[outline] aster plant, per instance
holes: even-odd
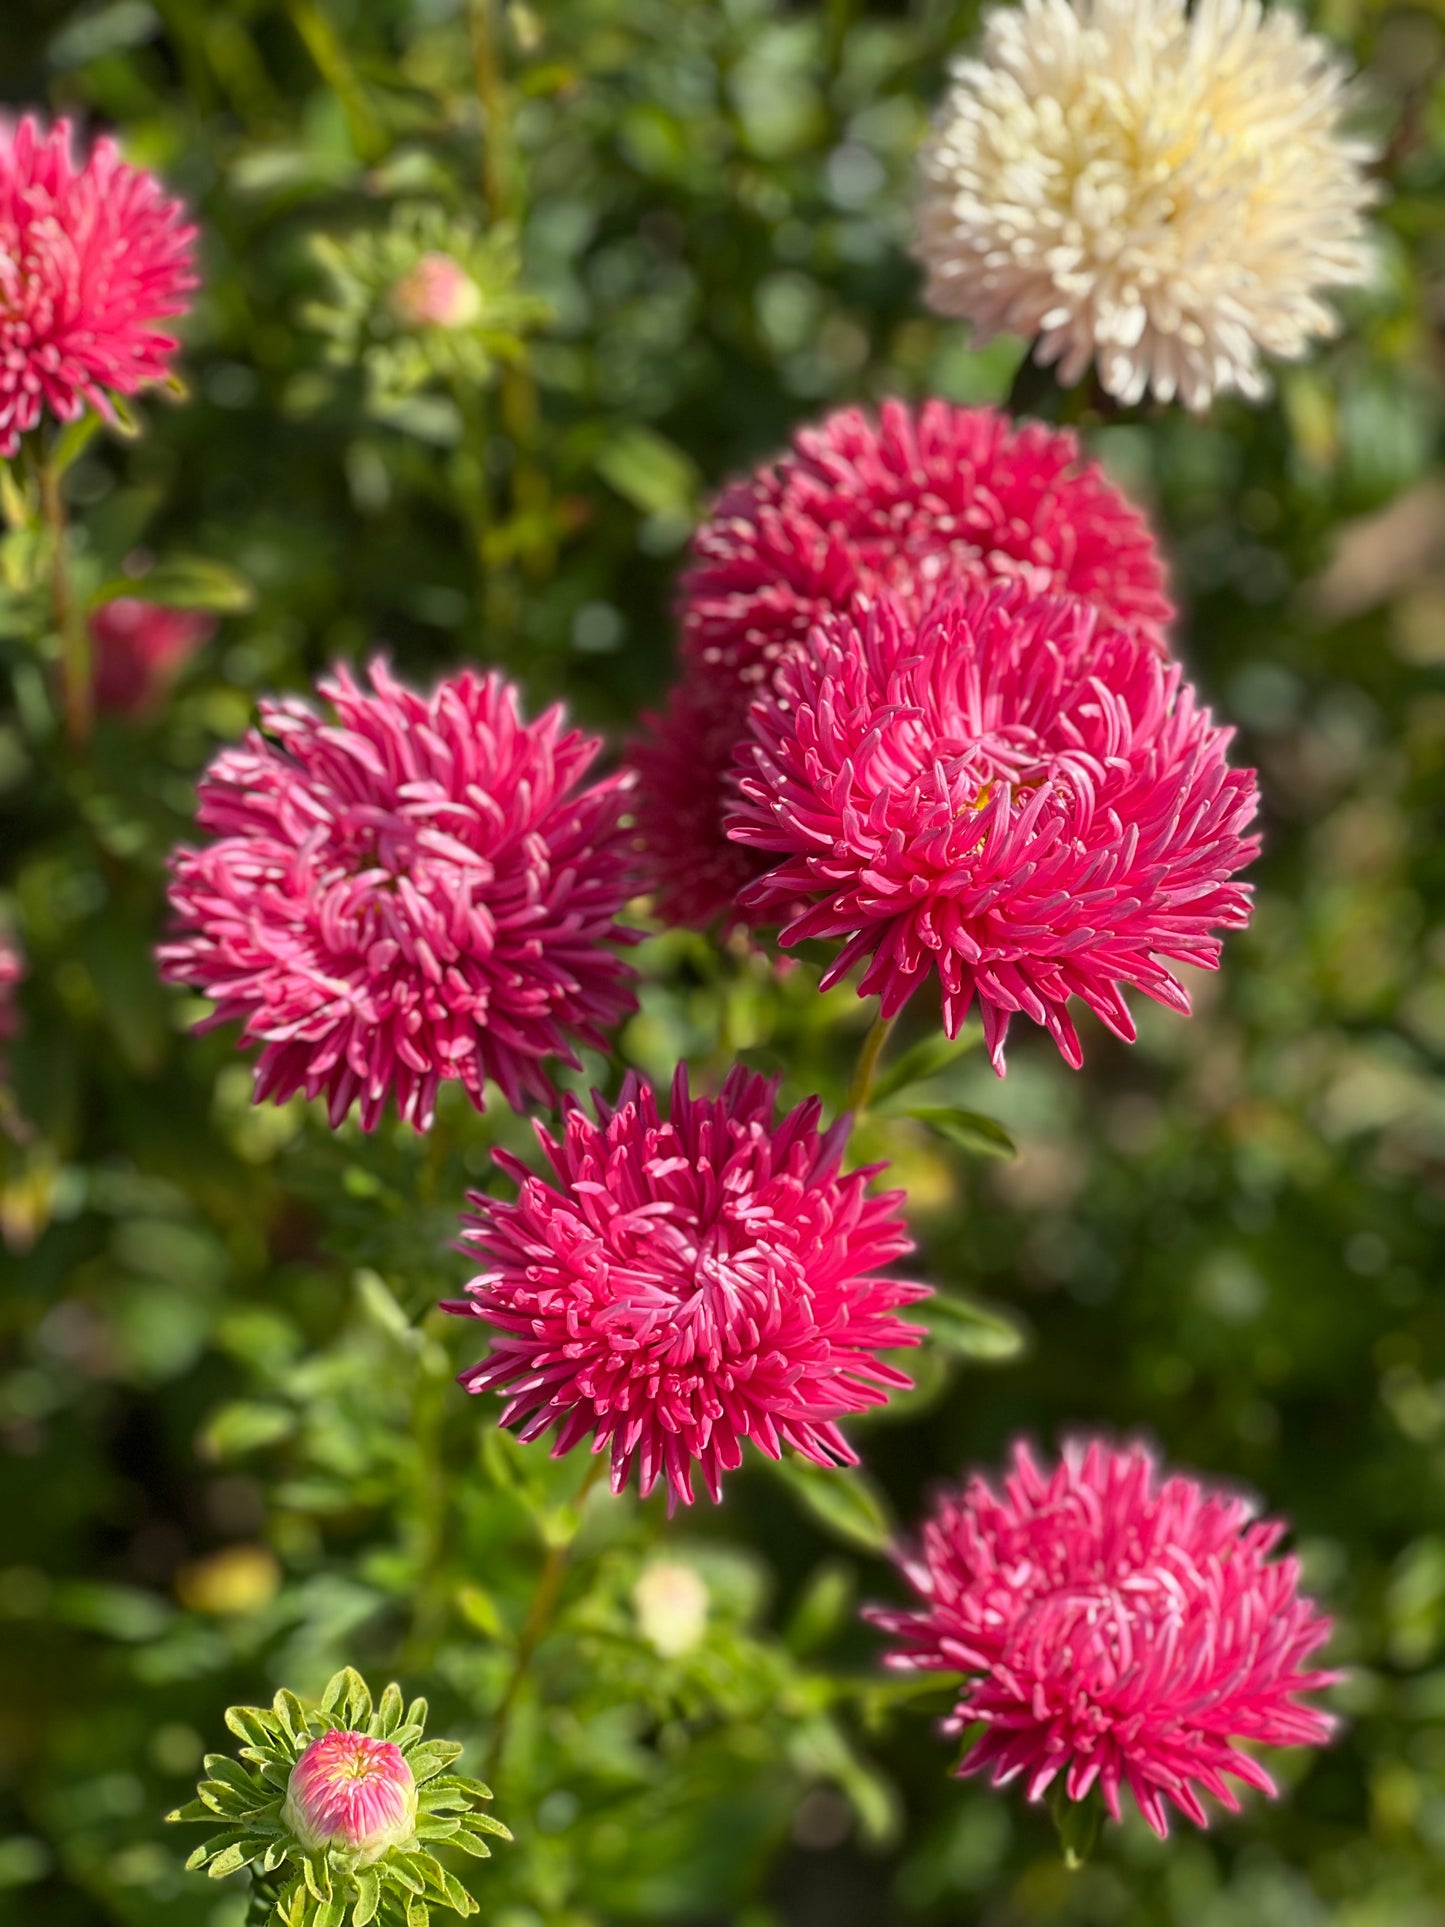
[[[902,1194],[867,1191],[876,1170],[841,1171],[848,1122],[821,1131],[818,1099],[776,1116],[776,1084],[738,1067],[715,1098],[694,1097],[680,1066],[666,1118],[651,1087],[631,1075],[613,1105],[594,1095],[594,1116],[569,1099],[559,1137],[537,1130],[557,1183],[547,1183],[502,1151],[496,1161],[521,1187],[513,1204],[474,1193],[462,1245],[488,1266],[446,1310],[485,1321],[495,1333],[488,1357],[461,1376],[466,1390],[506,1394],[502,1420],[528,1441],[555,1427],[557,1456],[591,1436],[593,1452],[610,1452],[612,1489],[620,1493],[635,1467],[643,1496],[664,1479],[672,1502],[692,1503],[695,1469],[715,1502],[747,1439],[775,1460],[786,1446],[820,1466],[858,1462],[836,1420],[878,1405],[911,1382],[885,1355],[918,1342],[923,1333],[898,1313],[927,1289],[883,1270],[913,1248],[898,1213]]]
[[[1074,1067],[1083,1055],[1068,1005],[1075,997],[1125,1042],[1136,1034],[1122,991],[1128,986],[1187,1014],[1189,995],[1170,963],[1218,967],[1219,931],[1246,923],[1250,896],[1235,876],[1257,854],[1255,777],[1226,763],[1231,732],[1212,723],[1181,674],[1137,633],[1112,626],[1084,601],[1036,595],[1017,584],[952,597],[916,621],[892,600],[818,627],[808,649],[795,653],[750,715],[751,740],[740,751],[729,834],[775,864],[744,892],[745,906],[782,919],[784,948],[811,938],[843,941],[822,979],[825,987],[863,962],[859,995],[877,994],[887,1019],[929,978],[938,978],[945,1032],[953,1038],[976,1003],[992,1064],[1002,1074],[1009,1023],[1020,1013],[1045,1028]]]
[[[159,952],[163,974],[214,999],[213,1024],[241,1019],[244,1043],[260,1045],[256,1098],[324,1097],[333,1126],[356,1105],[364,1129],[374,1129],[389,1101],[420,1132],[429,1128],[440,1083],[458,1081],[479,1110],[490,1077],[514,1107],[553,1097],[548,1059],[576,1065],[578,1044],[606,1048],[606,1031],[633,1007],[631,973],[616,951],[636,936],[617,920],[629,891],[629,860],[622,820],[630,780],[624,773],[585,782],[599,745],[568,727],[557,709],[528,724],[514,686],[464,671],[423,696],[375,662],[368,689],[343,668],[319,686],[335,720],[298,698],[262,704],[260,729],[217,758],[201,782],[198,819],[211,841],[172,856],[173,937]]]
[[[102,136],[82,156],[66,120],[47,128],[35,116],[0,130],[0,454],[11,457],[47,412],[57,422],[73,422],[89,409],[113,419],[116,398],[166,380],[179,342],[160,325],[185,311],[198,281],[195,262],[196,229],[153,176],[124,162],[114,141]]]
[[[1066,1803],[1082,1803],[1096,1786],[1110,1817],[1117,1821],[1127,1792],[1155,1834],[1166,1835],[1170,1806],[1198,1825],[1208,1824],[1201,1792],[1238,1811],[1232,1780],[1271,1796],[1278,1790],[1253,1748],[1316,1746],[1329,1739],[1334,1721],[1303,1698],[1339,1676],[1312,1663],[1332,1626],[1300,1591],[1297,1561],[1275,1556],[1285,1526],[1256,1518],[1248,1500],[1180,1474],[1164,1474],[1149,1450],[1094,1438],[1071,1442],[1053,1467],[1040,1467],[1025,1443],[1016,1444],[1001,1491],[979,1476],[944,1497],[902,1570],[917,1598],[911,1608],[875,1608],[867,1616],[893,1640],[887,1662],[895,1668],[964,1676],[946,1733],[974,1735],[957,1771],[988,1774],[996,1786],[1018,1780],[1034,1802],[1055,1786]]]
[[[1104,393],[1128,405],[1149,395],[1202,412],[1217,392],[1259,401],[1268,391],[1267,359],[1298,360],[1339,325],[1327,297],[1372,279],[1373,257],[1363,216],[1378,191],[1367,173],[1373,147],[1346,131],[1350,104],[1345,62],[1286,5],[1227,0],[1024,0],[986,14],[979,53],[961,60],[922,155],[915,252],[927,272],[926,300],[939,312],[971,321],[976,344],[1004,331],[1034,340],[1033,356],[1070,386],[1093,365]]]
[[[398,1685],[390,1683],[375,1706],[362,1676],[349,1667],[335,1675],[314,1707],[282,1689],[269,1709],[240,1706],[228,1709],[225,1724],[243,1742],[238,1758],[209,1754],[197,1799],[168,1818],[220,1828],[186,1862],[218,1879],[249,1868],[254,1892],[250,1918],[256,1927],[367,1927],[426,1927],[435,1908],[464,1916],[479,1912],[479,1904],[436,1855],[437,1846],[487,1859],[489,1837],[512,1838],[505,1826],[477,1808],[492,1796],[483,1784],[448,1771],[463,1749],[457,1742],[424,1739],[428,1707],[424,1698],[405,1705]]]

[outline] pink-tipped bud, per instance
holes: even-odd
[[[470,275],[449,254],[434,252],[426,255],[391,289],[390,304],[396,317],[409,327],[433,326],[446,329],[464,328],[478,319],[482,310],[482,293]]]
[[[352,1731],[330,1731],[309,1745],[298,1759],[289,1778],[283,1820],[307,1851],[330,1846],[357,1855],[359,1864],[369,1864],[413,1837],[417,1799],[413,1773],[397,1745]]]
[[[213,616],[164,606],[129,596],[115,598],[97,609],[88,622],[94,655],[94,694],[98,708],[130,720],[143,719],[154,713],[188,660],[211,638],[217,626]]]

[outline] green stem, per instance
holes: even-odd
[[[90,638],[83,616],[75,601],[69,574],[69,531],[59,468],[51,455],[40,461],[39,480],[42,517],[51,538],[51,605],[53,622],[59,639],[61,695],[67,736],[72,749],[79,754],[87,748],[93,727],[93,672]]]
[[[440,1342],[445,1316],[436,1309],[423,1321],[411,1426],[416,1452],[415,1502],[420,1565],[410,1629],[403,1653],[405,1671],[418,1672],[430,1667],[447,1618],[450,1597],[449,1574],[452,1483],[448,1474],[445,1449],[450,1383],[449,1363]]]
[[[550,1546],[520,1635],[513,1667],[497,1710],[483,1778],[490,1784],[496,1784],[517,1699],[528,1675],[534,1655],[555,1614],[569,1566],[586,1496],[607,1470],[607,1455],[596,1456],[574,1503],[578,1511],[578,1526],[568,1538]]]
[[[880,1014],[871,1027],[862,1044],[845,1099],[844,1108],[857,1118],[866,1111],[879,1060],[895,1020]]]

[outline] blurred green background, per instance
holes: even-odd
[[[188,1038],[195,1008],[155,984],[163,853],[188,825],[194,774],[269,688],[303,688],[324,663],[383,642],[408,674],[493,659],[620,739],[669,674],[671,580],[708,491],[835,402],[897,393],[1000,400],[1022,344],[971,353],[964,331],[924,315],[906,250],[911,153],[973,5],[758,0],[112,0],[6,0],[0,93],[108,127],[191,202],[203,227],[204,290],[186,330],[187,402],[148,401],[140,440],[97,439],[68,477],[84,581],[199,556],[250,585],[153,724],[105,723],[81,765],[61,753],[46,691],[44,626],[14,555],[0,567],[0,898],[30,957],[0,1180],[0,1917],[25,1922],[239,1927],[245,1896],[187,1875],[159,1816],[185,1797],[228,1701],[315,1687],[344,1660],[432,1692],[437,1732],[482,1733],[540,1558],[539,1524],[562,1516],[581,1470],[512,1448],[449,1383],[476,1341],[425,1312],[467,1274],[447,1250],[461,1189],[517,1121],[444,1107],[435,1149],[248,1106],[248,1074],[229,1037]],[[474,1879],[494,1927],[690,1921],[746,1927],[1145,1922],[1192,1927],[1422,1927],[1445,1920],[1445,744],[1445,29],[1431,8],[1326,0],[1315,20],[1368,70],[1361,117],[1387,141],[1379,287],[1350,304],[1346,332],[1263,407],[1083,424],[1092,446],[1166,532],[1190,667],[1262,773],[1267,821],[1257,915],[1187,1023],[1146,1007],[1133,1050],[1087,1027],[1085,1072],[1070,1074],[1041,1035],[1017,1036],[1005,1085],[967,1056],[938,1088],[998,1114],[1021,1147],[1014,1162],[978,1162],[893,1126],[927,1274],[998,1308],[896,1418],[855,1432],[881,1493],[906,1522],[940,1478],[1087,1422],[1153,1434],[1172,1459],[1246,1484],[1294,1521],[1310,1581],[1337,1614],[1345,1732],[1328,1753],[1285,1763],[1290,1798],[1164,1848],[1131,1823],[1078,1875],[1066,1874],[1044,1815],[949,1777],[931,1706],[885,1693],[852,1605],[895,1584],[846,1516],[833,1533],[764,1472],[738,1478],[723,1507],[664,1526],[655,1507],[588,1508],[589,1559],[524,1707],[495,1807],[519,1837]],[[658,1073],[744,1045],[838,1102],[863,1009],[684,936],[657,937],[624,1055]],[[521,267],[481,364],[396,367],[367,282],[370,243],[415,209]],[[662,1537],[704,1577],[711,1605],[705,1642],[667,1663],[640,1638],[632,1586]]]

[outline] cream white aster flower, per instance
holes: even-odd
[[[1199,0],[1191,14],[1180,0],[1027,0],[986,15],[981,57],[962,60],[924,151],[916,253],[928,271],[927,300],[938,312],[971,320],[978,342],[1004,331],[1037,338],[1034,357],[1073,384],[1094,360],[1105,392],[1128,404],[1152,393],[1203,410],[1214,393],[1233,390],[1255,400],[1269,391],[1260,355],[1296,360],[1338,323],[1321,292],[1370,280],[1373,262],[1361,213],[1376,194],[1363,169],[1374,150],[1340,131],[1349,93],[1344,63],[1284,5],[1267,12],[1254,0]]]

